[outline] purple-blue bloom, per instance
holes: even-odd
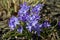
[[[33,31],[37,31],[35,32],[40,31],[42,30],[39,28],[41,28],[39,24],[38,23],[34,24],[36,23],[32,24],[34,23],[30,24],[27,24],[27,27],[26,27],[28,31],[32,32]]]
[[[40,27],[41,29],[41,25],[39,25],[38,20],[40,20],[40,18],[39,14],[33,13],[34,12],[30,13],[30,15],[26,17],[27,22],[26,20],[27,26],[26,28],[29,29],[27,30],[31,32],[34,31],[39,35],[41,30]]]
[[[29,7],[26,3],[24,3],[18,13],[18,15],[24,14],[25,15],[28,11],[30,9],[30,5]]]
[[[42,27],[50,27],[51,26],[49,22],[47,20],[43,22]]]
[[[44,5],[42,4],[38,4],[32,9],[32,13],[33,12],[38,14],[40,12],[38,11],[42,11],[41,10]]]
[[[27,30],[31,32],[34,31],[39,35],[41,30],[40,31],[41,25],[39,25],[38,21],[40,18],[40,16],[38,15],[32,14],[34,15],[30,15],[27,17],[27,21],[26,24],[27,22],[27,27],[25,28],[29,29]]]
[[[26,26],[27,24],[26,28],[31,32],[32,32],[32,28],[39,22],[37,21],[34,21],[30,22],[26,22]]]
[[[34,24],[36,23],[32,24],[34,23],[30,24],[28,24],[27,27],[26,27],[29,32],[30,32],[34,31],[35,35],[37,33],[39,37],[40,35],[41,27],[38,23]]]
[[[15,28],[17,24],[19,24],[18,18],[14,16],[12,16],[9,21],[9,26],[11,30],[15,30],[13,29]]]
[[[9,26],[11,30],[14,30],[18,24],[19,26],[20,24],[18,18],[14,16],[12,16],[9,21]],[[20,27],[16,30],[21,33],[22,33],[23,29],[23,27]]]
[[[30,8],[31,7],[26,5],[28,4],[24,3],[21,7],[21,8],[18,12],[18,16],[19,20],[25,21],[27,16],[29,13],[28,12]]]
[[[29,11],[30,6],[23,6],[19,11],[20,14],[24,14],[27,13],[28,9]]]
[[[20,27],[16,30],[21,33],[23,32],[23,27]]]

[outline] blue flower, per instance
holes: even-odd
[[[32,13],[33,12],[38,14],[40,12],[38,11],[42,11],[41,10],[44,5],[42,4],[38,4],[32,9]]]
[[[15,30],[13,29],[15,28],[17,24],[19,24],[18,18],[14,16],[12,16],[9,21],[9,26],[11,30]]]
[[[31,6],[26,6],[22,7],[19,11],[19,14],[23,14],[27,13],[30,7]]]
[[[38,24],[38,20],[40,19],[40,16],[37,14],[32,14],[26,17],[27,22],[26,20],[27,27],[25,28],[29,29],[27,30],[31,32],[34,31],[36,32],[41,29],[39,28],[42,27]],[[37,30],[37,28],[38,28],[38,29]]]
[[[47,20],[43,22],[42,27],[50,27],[51,26],[49,22]]]
[[[27,26],[26,29],[27,27],[28,31],[32,32],[33,31],[35,31],[37,34],[39,30],[40,33],[41,29],[40,30],[41,26],[38,22],[39,21],[34,21],[30,23],[27,22]]]
[[[18,16],[19,20],[25,21],[27,16],[29,13],[28,12],[30,8],[31,7],[26,5],[28,4],[24,3],[21,8],[18,12]]]
[[[30,8],[31,7],[26,5],[28,4],[24,3],[21,7],[21,8],[18,13],[18,15],[22,14],[26,14]]]
[[[28,31],[32,32],[32,29],[35,29],[33,28],[36,24],[36,22],[34,23],[35,22],[31,23],[27,23],[26,29],[27,27]]]
[[[32,30],[35,31],[35,35],[36,33],[39,37],[40,35],[41,28],[42,26],[40,28],[40,24],[36,23],[38,24],[34,24],[36,25],[32,27]]]
[[[20,27],[16,30],[21,33],[23,32],[23,27]]]

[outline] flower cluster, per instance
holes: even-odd
[[[33,31],[38,32],[39,31],[40,33],[40,26],[38,22],[38,21],[40,18],[39,14],[38,16],[36,15],[29,15],[27,18],[26,26],[27,24],[26,28],[31,32]]]
[[[16,30],[21,33],[22,33],[23,29],[22,25],[20,25],[19,21],[27,22],[26,23],[26,29],[30,32],[34,31],[36,33],[39,35],[40,35],[41,27],[49,27],[50,25],[51,24],[47,21],[45,21],[41,24],[40,25],[38,21],[40,20],[40,15],[39,14],[44,5],[45,4],[37,4],[36,6],[32,7],[31,11],[29,11],[31,7],[32,6],[28,6],[27,3],[25,3],[19,6],[22,8],[18,11],[18,17],[13,16],[10,18],[9,25],[10,29],[14,30],[18,24],[19,26],[20,27]]]

